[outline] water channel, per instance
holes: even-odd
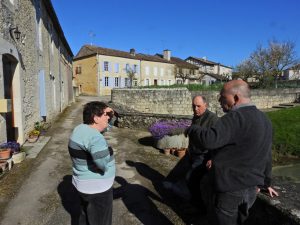
[[[294,181],[296,183],[300,183],[300,163],[298,163],[296,164],[287,165],[283,166],[279,166],[273,167],[272,171],[272,175],[275,176],[287,177]]]

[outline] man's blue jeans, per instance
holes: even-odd
[[[249,210],[251,208],[255,201],[257,193],[256,192],[256,187],[251,187],[243,190],[221,193],[215,193],[214,199],[215,198],[212,215],[210,217],[211,224],[218,225],[241,225],[246,220],[248,216]]]
[[[79,193],[81,201],[81,214],[79,220],[79,225],[111,225],[112,221],[112,212],[113,192],[111,187],[110,189],[102,193],[93,194],[89,194]]]

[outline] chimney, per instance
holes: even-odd
[[[171,51],[166,49],[167,50],[163,50],[163,58],[169,61],[170,61],[171,57]]]
[[[131,49],[130,50],[130,54],[133,56],[135,56],[135,49],[133,48]]]

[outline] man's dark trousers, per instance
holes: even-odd
[[[254,203],[257,195],[256,191],[256,187],[249,188],[237,191],[228,192],[220,193],[215,193],[215,201],[212,214],[210,217],[211,224],[216,225],[241,225],[245,221],[248,216],[249,210]]]

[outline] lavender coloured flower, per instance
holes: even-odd
[[[12,149],[12,151],[13,153],[18,152],[19,152],[20,148],[20,144],[18,142],[14,141],[8,141],[10,142],[2,143],[0,146],[0,148],[8,148]]]
[[[162,138],[166,135],[175,135],[182,134],[185,130],[185,129],[191,125],[191,121],[189,120],[179,120],[177,121],[174,120],[170,121],[160,121],[156,122],[149,127],[149,130],[153,137],[158,140]]]

